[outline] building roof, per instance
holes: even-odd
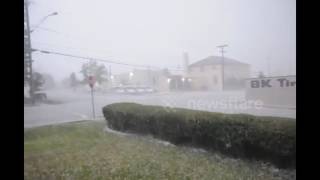
[[[220,56],[210,56],[206,58],[191,64],[191,65],[188,66],[190,67],[195,67],[207,65],[215,65],[222,64],[222,57]],[[244,65],[248,66],[250,64],[245,63],[229,58],[224,57],[224,64],[227,65]]]

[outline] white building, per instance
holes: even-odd
[[[237,89],[245,87],[245,79],[250,77],[250,65],[236,60],[225,57],[223,62],[222,57],[218,56],[210,56],[202,60],[196,62],[188,66],[187,72],[187,76],[192,79],[191,89],[196,90],[222,90],[223,78],[224,80],[224,87],[226,90],[231,89]],[[224,68],[222,67],[224,63]],[[224,73],[224,78],[222,77]]]

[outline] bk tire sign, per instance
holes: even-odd
[[[259,100],[263,102],[263,104],[273,106],[277,106],[294,108],[296,105],[296,76],[280,76],[276,77],[255,78],[247,79],[246,82],[246,99],[249,100]]]

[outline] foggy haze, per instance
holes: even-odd
[[[189,53],[190,64],[211,55],[220,55],[217,45],[228,44],[225,56],[250,64],[253,71],[262,71],[269,75],[290,75],[295,74],[296,48],[296,3],[292,0],[226,0],[222,1],[214,0],[189,1],[185,0],[163,0],[159,1],[143,0],[132,1],[128,0],[93,0],[89,1],[79,0],[33,0],[30,6],[30,17],[31,29],[40,22],[42,18],[51,13],[57,11],[58,15],[49,18],[32,33],[32,46],[39,49],[56,51],[71,54],[101,58],[128,63],[154,66],[162,68],[173,68],[182,67],[184,51]],[[35,71],[51,73],[58,81],[74,72],[79,72],[84,60],[35,52],[33,55]],[[112,65],[112,72],[115,73],[132,71],[132,67],[116,65],[105,63],[106,66]]]
[[[25,0],[24,7],[24,178],[29,179],[102,179],[197,179],[296,179],[296,0]]]

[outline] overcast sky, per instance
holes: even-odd
[[[251,64],[253,71],[263,70],[266,74],[275,75],[288,75],[295,74],[296,64],[296,0],[53,0],[30,0],[31,4],[29,8],[31,28],[40,22],[42,18],[56,10],[59,15],[50,17],[32,33],[32,46],[36,48],[78,55],[88,56],[135,64],[174,68],[182,67],[184,51],[188,52],[190,59],[190,64],[211,55],[220,55],[216,46],[223,44],[228,44],[225,56]],[[72,72],[79,72],[83,60],[54,55],[43,54],[36,52],[32,55],[35,61],[34,68],[40,72],[46,72],[54,75],[58,81]],[[112,65],[113,73],[131,71],[132,67]]]

